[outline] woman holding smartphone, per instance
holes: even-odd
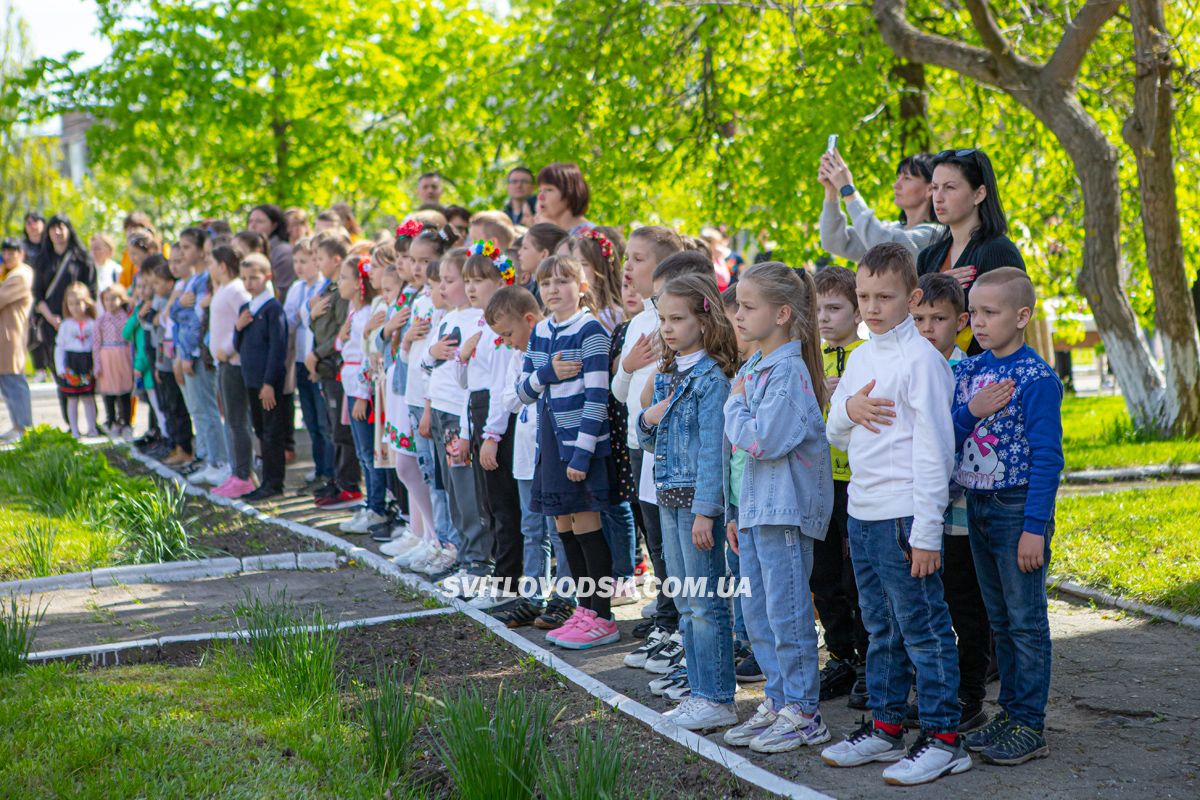
[[[873,246],[887,242],[896,242],[905,246],[915,255],[929,245],[941,228],[936,221],[931,200],[932,156],[926,153],[919,153],[903,159],[898,166],[893,188],[895,205],[900,209],[898,221],[880,220],[860,196],[853,183],[851,173],[834,145],[822,155],[817,177],[825,189],[825,198],[820,220],[821,245],[833,255],[857,262]],[[841,210],[839,201],[844,201],[851,225]]]

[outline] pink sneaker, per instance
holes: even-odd
[[[554,643],[563,648],[575,650],[581,650],[617,642],[621,636],[614,620],[601,619],[593,612],[589,612],[590,616],[567,632],[556,637]]]
[[[235,476],[232,476],[215,490],[214,494],[231,499],[241,497],[255,490],[254,484],[249,480],[240,479]]]
[[[588,614],[595,614],[582,606],[576,606],[575,610],[563,625],[546,633],[545,640],[552,643],[557,643],[557,637],[568,632],[588,618]]]

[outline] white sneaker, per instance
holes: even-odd
[[[405,556],[408,562],[407,569],[412,572],[424,573],[424,568],[428,565],[429,561],[435,558],[439,555],[441,548],[437,543],[426,543],[412,553]]]
[[[656,597],[643,606],[640,612],[641,617],[645,619],[649,619],[654,617],[657,611],[657,606],[658,604],[657,597]]]
[[[921,734],[904,757],[884,770],[882,774],[883,780],[888,784],[905,786],[927,783],[948,775],[957,774],[967,771],[972,768],[972,761],[964,745],[963,737],[958,736],[955,745],[948,744],[934,737]]]
[[[437,549],[436,545],[425,541],[420,541],[416,546],[399,554],[393,558],[393,563],[402,568],[412,571],[416,571],[415,567],[418,563],[422,563],[430,557]]]
[[[420,571],[427,575],[431,576],[447,570],[454,566],[457,561],[457,548],[453,545],[448,544],[441,547],[438,552],[425,563]]]
[[[663,715],[688,731],[705,731],[728,727],[737,723],[737,714],[734,704],[721,704],[693,696],[686,699],[677,707]]]
[[[625,656],[624,663],[627,667],[636,668],[643,668],[647,660],[660,646],[669,635],[666,629],[655,626],[648,634],[643,644]]]
[[[667,642],[655,653],[647,658],[642,667],[647,671],[654,674],[668,674],[679,666],[686,666],[686,658],[683,651],[682,634],[679,630],[669,635]]]
[[[778,715],[774,709],[772,700],[767,697],[757,708],[756,712],[749,720],[726,731],[723,738],[725,743],[734,746],[746,746],[775,723]]]
[[[205,477],[208,471],[212,467],[205,465],[186,476],[186,479],[190,484],[199,486],[205,483]]]
[[[305,474],[305,478],[306,482],[311,483],[316,480],[317,476],[315,469],[311,469]]]
[[[478,610],[487,611],[509,602],[520,596],[515,594],[510,594],[494,590],[490,588],[478,594],[468,602],[468,605]]]
[[[414,549],[424,540],[414,535],[410,531],[402,535],[380,545],[380,551],[383,555],[394,558]]]
[[[876,761],[891,762],[898,761],[905,756],[903,733],[894,737],[876,728],[871,720],[865,720],[861,726],[843,741],[826,748],[822,751],[821,756],[825,763],[839,767],[853,767]]]
[[[367,533],[372,526],[388,521],[387,517],[381,514],[378,514],[367,509],[363,509],[350,520],[339,526],[339,530],[345,533],[362,534]]]
[[[203,478],[204,482],[212,486],[219,486],[229,479],[232,474],[230,465],[219,465],[217,466],[210,466],[203,474]]]
[[[613,596],[610,599],[610,605],[614,607],[627,605],[635,603],[638,599],[638,593],[635,585],[634,578],[622,578],[614,588]]]
[[[780,753],[796,749],[802,746],[813,746],[830,741],[830,734],[818,712],[809,717],[803,713],[797,704],[787,704],[779,712],[773,725],[749,742],[750,750],[762,753]]]

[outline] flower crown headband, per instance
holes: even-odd
[[[416,238],[424,229],[424,225],[416,219],[409,219],[401,225],[396,228],[395,236],[396,240]]]
[[[515,270],[511,260],[498,246],[492,239],[473,242],[467,249],[468,257],[475,255],[482,255],[488,258],[499,272],[506,285],[513,285],[515,278]]]
[[[372,267],[371,258],[367,254],[359,257],[357,264],[357,268],[360,290],[360,295],[365,299],[366,287],[369,281]]]
[[[602,256],[606,259],[611,259],[614,253],[612,243],[604,234],[593,228],[587,228],[580,234],[582,238],[589,239],[597,242]]]

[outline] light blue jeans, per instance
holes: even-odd
[[[956,642],[939,572],[920,579],[912,577],[909,539],[913,517],[864,522],[850,515],[847,528],[864,626],[868,633],[867,675],[868,704],[876,721],[891,724],[903,723],[915,667],[920,728],[931,733],[957,733],[961,712],[957,694],[960,677]]]
[[[449,508],[448,495],[444,487],[439,486],[435,459],[440,448],[435,449],[433,441],[419,434],[419,424],[424,411],[423,406],[409,405],[410,416],[419,466],[424,480],[430,488],[434,527],[439,541],[443,544],[451,544],[458,548],[461,544],[461,538],[453,524]]]
[[[818,642],[809,583],[812,566],[813,539],[803,534],[798,527],[771,525],[739,530],[740,573],[749,583],[750,595],[742,598],[742,609],[753,652],[766,681],[764,692],[777,709],[786,704],[798,703],[803,713],[811,715],[819,710],[819,669]]]
[[[222,421],[217,400],[216,371],[206,365],[198,358],[192,361],[194,375],[185,375],[183,395],[196,432],[197,452],[203,444],[204,458],[209,465],[224,465],[229,463],[227,451],[225,431]]]
[[[15,429],[20,430],[31,428],[33,424],[32,417],[31,397],[27,380],[23,374],[5,374],[0,376],[0,395],[2,395],[8,411],[11,426]]]
[[[523,576],[539,581],[537,593],[530,599],[541,602],[546,599],[543,594],[540,581],[549,579],[550,575],[551,532],[554,530],[552,518],[530,510],[530,505],[533,480],[517,480],[519,493],[521,514],[521,528],[523,539]],[[559,564],[566,564],[564,555]]]
[[[717,703],[728,704],[734,701],[735,681],[731,617],[728,599],[719,595],[717,583],[727,577],[724,545],[719,537],[725,528],[723,518],[713,519],[714,547],[703,551],[692,544],[692,529],[695,516],[690,509],[659,506],[664,555],[669,576],[682,581],[699,578],[706,580],[703,592],[688,591],[686,585],[674,597],[680,616],[679,624],[688,666],[688,679],[692,695]]]

